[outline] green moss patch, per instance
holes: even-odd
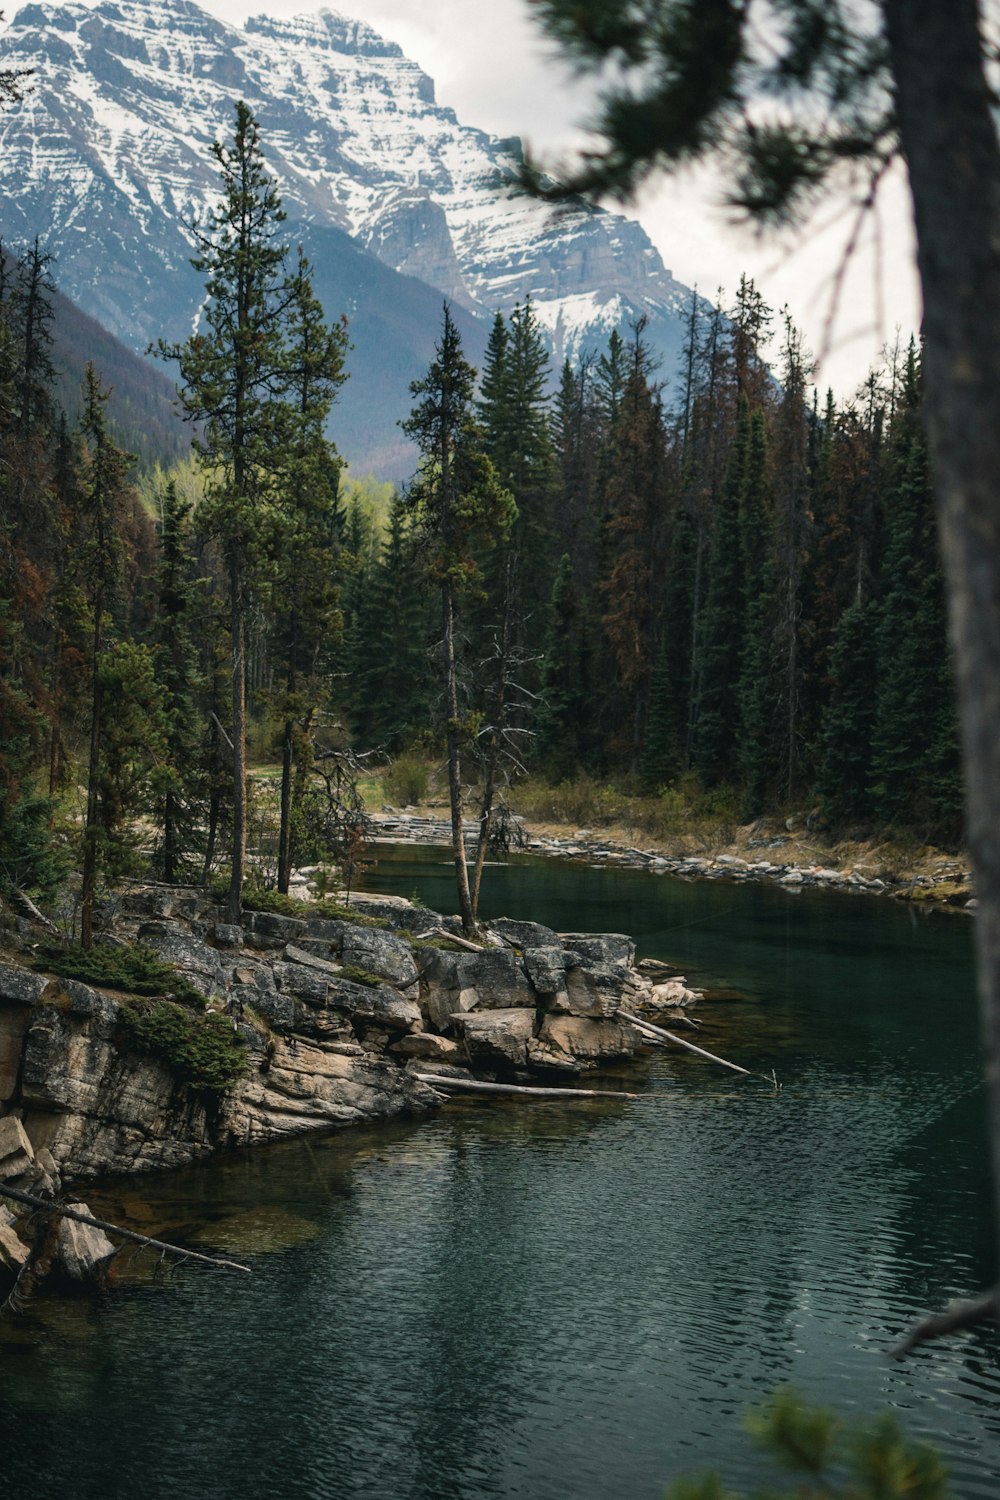
[[[232,1087],[246,1070],[246,1046],[227,1019],[215,1013],[198,1013],[167,1000],[159,1000],[137,1001],[122,1008],[119,1018],[117,1040],[121,1049],[154,1059],[167,1067],[179,1082],[199,1091],[221,1093]]]
[[[88,950],[75,947],[43,947],[33,965],[34,970],[134,995],[165,997],[199,1009],[204,1009],[205,998],[200,991],[151,949],[138,946],[125,948],[97,946]]]
[[[386,982],[382,977],[372,972],[353,965],[345,965],[338,977],[368,987],[379,987]]]

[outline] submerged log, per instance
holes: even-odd
[[[625,1011],[619,1009],[616,1013],[619,1018],[656,1037],[662,1038],[696,1054],[746,1076],[752,1076],[751,1071],[718,1056],[668,1031]]]
[[[182,1259],[189,1259],[227,1270],[252,1274],[252,1268],[237,1262],[212,1256],[155,1239],[84,1213],[73,1207],[61,1205],[0,1183],[0,1196],[22,1204],[47,1215],[56,1215],[102,1231],[143,1247],[149,1247]]]
[[[415,1073],[414,1078],[435,1088],[446,1088],[467,1092],[535,1097],[555,1099],[604,1098],[635,1100],[638,1096],[634,1093],[615,1091],[502,1084],[473,1080],[451,1078],[444,1075]]]

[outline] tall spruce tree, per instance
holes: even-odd
[[[651,377],[642,323],[634,330],[630,368],[623,391],[613,434],[613,462],[606,493],[608,570],[602,586],[605,602],[603,622],[628,721],[623,736],[632,770],[636,770],[645,724],[646,702],[655,649],[654,583],[662,571],[668,489],[667,451],[660,397]]]
[[[433,631],[432,616],[434,597],[416,550],[408,504],[402,496],[395,497],[390,511],[389,526],[378,562],[366,577],[358,612],[360,650],[353,671],[352,717],[356,742],[368,749],[379,745],[395,755],[424,732],[432,720],[433,687],[429,640]]]
[[[548,628],[542,652],[541,684],[536,722],[535,759],[544,775],[553,782],[572,776],[585,760],[588,700],[586,628],[582,613],[580,593],[574,581],[572,559],[566,552],[559,561],[553,586]]]
[[[739,731],[739,717],[737,696],[744,617],[744,572],[741,559],[740,509],[750,437],[751,420],[747,402],[742,402],[735,440],[728,456],[725,478],[713,513],[708,545],[708,576],[704,606],[699,618],[697,715],[692,734],[692,764],[707,786],[735,780]]]
[[[276,619],[275,644],[284,682],[277,890],[286,895],[292,868],[293,782],[297,728],[305,740],[301,753],[308,759],[320,685],[320,656],[340,627],[337,575],[340,461],[335,447],[326,435],[326,425],[335,396],[346,377],[344,363],[347,344],[346,322],[329,326],[313,292],[310,264],[300,248],[295,270],[287,283],[285,429],[282,435],[282,458],[275,495],[276,531],[276,565],[271,583]]]
[[[102,804],[101,758],[104,724],[106,677],[104,662],[108,616],[123,564],[121,530],[131,458],[113,443],[107,431],[105,408],[110,392],[102,389],[92,363],[86,366],[80,427],[81,444],[78,494],[81,522],[85,540],[85,579],[91,618],[91,634],[89,654],[90,700],[89,744],[81,896],[81,944],[88,949],[94,940],[94,913],[98,867],[102,848],[102,832],[109,824],[108,807]]]
[[[195,640],[195,601],[200,588],[195,580],[191,542],[191,504],[181,499],[172,480],[164,488],[159,534],[158,607],[152,630],[155,675],[162,692],[166,751],[157,776],[158,815],[161,837],[159,860],[162,879],[169,884],[177,880],[186,860],[195,852],[197,813],[200,800],[198,782],[200,734],[198,652]]]
[[[430,573],[440,589],[442,618],[442,673],[446,707],[446,735],[453,852],[461,919],[467,935],[476,930],[463,837],[461,752],[465,729],[459,702],[455,607],[477,577],[476,552],[507,534],[516,517],[516,508],[484,450],[483,433],[475,419],[473,404],[475,371],[464,358],[458,331],[446,302],[441,338],[426,377],[410,385],[417,402],[402,429],[417,442],[423,460],[407,496],[427,542]]]
[[[231,875],[228,902],[229,920],[239,920],[246,859],[247,815],[247,619],[251,593],[266,550],[274,478],[286,462],[284,400],[288,392],[286,248],[280,239],[284,215],[275,183],[265,171],[257,122],[246,102],[238,101],[232,142],[214,142],[212,153],[218,163],[223,197],[203,226],[195,226],[201,253],[191,263],[205,275],[206,303],[200,327],[183,345],[160,345],[161,355],[179,363],[182,401],[188,416],[203,425],[195,446],[207,475],[206,495],[198,519],[223,550],[227,579],[232,679],[231,733],[233,764]]]
[[[946,642],[944,583],[938,553],[936,520],[925,435],[921,418],[921,383],[917,348],[911,341],[891,438],[892,479],[885,506],[887,540],[884,560],[885,592],[881,604],[878,634],[879,676],[872,773],[875,808],[882,819],[956,837],[960,826],[961,802],[955,689]]]
[[[776,639],[779,608],[774,545],[773,511],[764,414],[759,408],[752,415],[741,491],[739,525],[742,568],[742,620],[738,687],[739,721],[738,762],[746,813],[759,813],[775,780],[780,680],[776,671]]]

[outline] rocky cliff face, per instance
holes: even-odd
[[[247,913],[243,927],[227,926],[210,901],[197,891],[149,889],[132,894],[115,924],[115,934],[154,949],[206,996],[209,1009],[227,1016],[248,1049],[245,1074],[229,1092],[209,1095],[182,1084],[167,1065],[129,1050],[122,1033],[121,1011],[135,1002],[91,985],[34,972],[11,954],[0,965],[0,1128],[0,1178],[44,1172],[76,1179],[176,1166],[214,1150],[315,1130],[433,1110],[442,1099],[415,1076],[431,1060],[436,1073],[453,1069],[494,1078],[570,1075],[634,1053],[643,1040],[616,1010],[684,1003],[684,992],[660,993],[633,967],[634,949],[626,937],[564,937],[533,923],[497,921],[482,951],[455,951],[444,939],[413,941],[412,932],[441,924],[435,914],[389,898],[359,902],[356,920]]]
[[[96,6],[31,4],[21,9],[0,41],[4,63],[36,68],[35,89],[21,105],[0,117],[0,181],[6,200],[4,235],[14,240],[40,234],[55,254],[61,285],[80,305],[136,348],[159,334],[184,338],[196,314],[202,285],[188,262],[195,244],[190,226],[217,201],[219,187],[208,147],[231,130],[234,99],[245,98],[260,119],[267,160],[279,181],[291,222],[290,237],[337,229],[392,270],[418,279],[485,320],[531,296],[559,359],[605,344],[609,331],[643,315],[668,372],[676,365],[690,293],[672,277],[640,225],[616,215],[580,207],[556,216],[514,186],[521,144],[473,130],[435,102],[433,82],[395,46],[361,23],[328,11],[290,19],[255,16],[243,30],[227,26],[185,0],[104,0]]]

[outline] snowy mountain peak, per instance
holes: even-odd
[[[249,17],[245,28],[248,34],[268,35],[280,42],[305,44],[313,47],[361,57],[403,58],[404,54],[399,46],[381,36],[365,22],[353,19],[325,8],[316,12],[288,18],[271,17],[264,14]]]
[[[201,291],[189,265],[193,242],[190,226],[215,204],[220,189],[209,146],[231,130],[234,100],[244,98],[259,118],[266,163],[280,183],[291,235],[339,230],[385,266],[426,283],[485,321],[530,296],[560,359],[604,344],[610,329],[647,316],[649,336],[665,356],[665,374],[676,364],[689,292],[672,278],[640,225],[620,216],[583,207],[555,216],[515,184],[520,145],[516,137],[500,140],[458,121],[453,111],[436,104],[433,82],[414,61],[365,23],[329,9],[289,18],[254,16],[242,30],[215,19],[190,0],[102,0],[93,8],[75,2],[49,6],[34,0],[17,14],[0,39],[0,65],[35,68],[35,88],[21,104],[0,116],[0,183],[6,202],[4,233],[9,240],[41,235],[55,254],[60,283],[83,307],[135,346],[160,333],[178,337],[188,330]]]

